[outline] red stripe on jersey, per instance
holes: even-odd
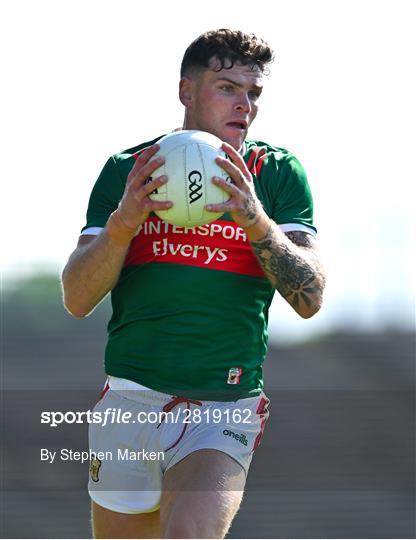
[[[253,150],[252,150],[248,160],[247,163],[247,167],[250,171],[252,166],[252,165],[256,156],[257,156],[258,149],[257,148]]]
[[[247,166],[250,172],[255,175],[258,176],[258,164],[259,160],[263,158],[264,155],[265,157],[266,151],[264,148],[259,149],[261,148],[255,147],[257,148],[253,149],[248,161]]]
[[[262,167],[267,156],[266,153],[263,153],[259,158],[255,166],[255,173],[257,177],[259,177]]]
[[[269,402],[268,398],[262,397],[257,408],[256,413],[260,415],[261,419],[260,431],[257,436],[255,440],[253,445],[252,452],[256,450],[259,445],[264,432],[265,424],[268,416],[267,406]]]
[[[124,266],[145,264],[154,262],[161,263],[174,263],[218,270],[257,277],[266,278],[253,252],[244,230],[233,221],[217,220],[208,224],[193,228],[178,227],[167,223],[156,216],[152,216],[139,228],[139,232],[134,238],[131,244],[125,260]]]

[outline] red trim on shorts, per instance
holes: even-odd
[[[268,398],[262,397],[257,408],[256,413],[260,415],[261,419],[260,431],[257,436],[255,440],[253,445],[252,452],[256,450],[260,443],[264,430],[266,421],[268,416],[267,411],[267,406],[269,402]]]
[[[108,380],[108,378],[103,389],[100,395],[99,402],[102,399],[110,388]]]
[[[193,399],[177,396],[172,396],[172,400],[170,401],[163,407],[162,411],[166,413],[170,412],[176,406],[181,403],[186,403],[187,405],[186,410],[190,410],[190,405],[191,403],[202,407],[202,402],[197,400],[191,400]],[[188,423],[184,423],[184,426],[180,435],[178,439],[168,448],[164,450],[166,452],[173,448],[180,442],[186,431]],[[157,428],[159,428],[165,417],[163,417]]]

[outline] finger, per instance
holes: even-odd
[[[145,182],[158,168],[162,166],[165,161],[165,157],[160,156],[156,158],[149,161],[138,170],[135,175],[131,177],[129,182],[131,189],[139,189]]]
[[[156,178],[148,182],[137,191],[133,195],[137,202],[140,204],[141,208],[148,209],[165,209],[170,207],[174,204],[170,201],[160,201],[154,200],[149,197],[157,188],[162,186],[168,181],[168,177],[165,175]]]
[[[218,165],[226,172],[228,173],[236,184],[241,187],[246,179],[242,171],[233,163],[229,160],[225,158],[221,157],[217,157],[215,160]]]
[[[224,203],[209,204],[205,205],[205,209],[210,212],[231,212],[239,207],[238,206],[234,201],[235,200],[231,199],[230,200]]]
[[[242,155],[238,152],[229,144],[223,141],[222,148],[227,154],[235,165],[241,170],[246,178],[251,181],[251,175],[244,160]]]
[[[212,178],[212,182],[219,187],[228,193],[232,196],[236,197],[241,196],[241,192],[236,185],[227,181],[220,177],[215,176]]]
[[[153,192],[154,190],[163,185],[168,181],[168,177],[166,175],[162,175],[149,181],[146,181],[143,186],[141,186],[140,190],[144,196],[147,196]]]
[[[150,146],[145,149],[138,156],[136,160],[136,164],[138,161],[144,164],[153,156],[160,150],[160,145],[156,143],[156,144]]]
[[[141,205],[144,210],[149,212],[153,212],[157,210],[166,210],[172,207],[173,205],[172,201],[154,201],[148,198],[146,198],[145,200],[144,198],[142,205]]]
[[[127,183],[130,183],[134,177],[136,177],[141,168],[160,150],[160,145],[156,144],[147,148],[141,153],[140,153],[135,162],[127,178]]]

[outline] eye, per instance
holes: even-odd
[[[229,84],[225,84],[220,86],[220,89],[227,93],[232,93],[234,89],[235,88],[231,85]]]
[[[248,94],[250,99],[254,101],[258,100],[261,94],[255,91],[250,91]]]

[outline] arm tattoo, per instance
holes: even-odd
[[[313,243],[312,236],[309,234],[304,232],[298,231],[291,231],[284,234],[295,244],[301,247],[313,248]]]
[[[314,245],[312,237],[306,233],[297,231],[287,233],[290,242],[282,242],[277,236],[275,231],[270,227],[265,237],[260,240],[251,242],[253,249],[266,275],[272,284],[278,291],[292,306],[296,310],[304,308],[309,308],[316,303],[320,305],[324,282],[324,278],[318,260],[313,251]]]
[[[255,198],[250,194],[246,199],[244,205],[245,217],[247,218],[247,222],[246,227],[250,227],[256,224],[259,219],[259,213]]]

